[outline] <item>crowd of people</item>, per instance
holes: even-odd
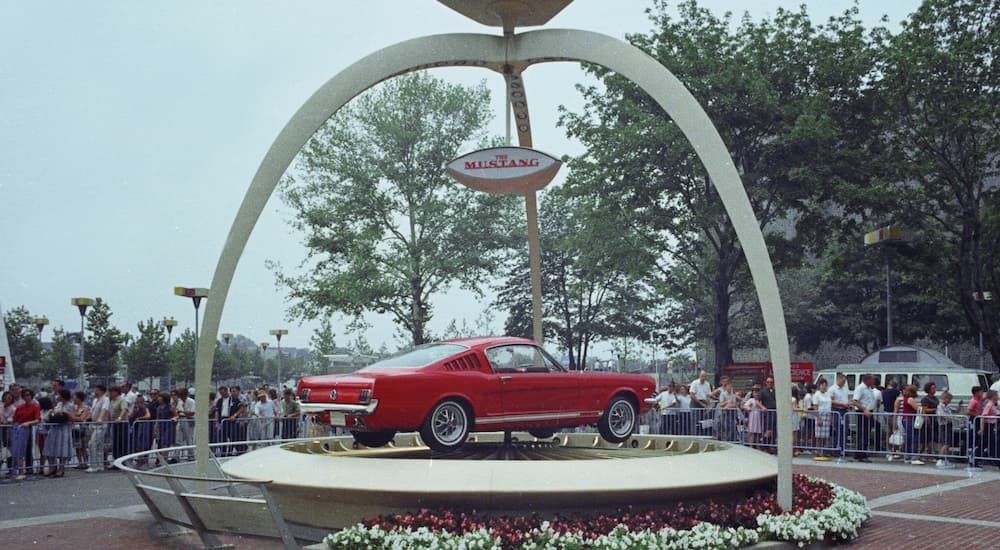
[[[112,461],[128,454],[151,450],[194,445],[194,422],[196,403],[188,389],[183,387],[168,391],[151,390],[140,393],[128,382],[118,386],[95,385],[90,394],[66,389],[63,380],[54,380],[49,391],[38,393],[13,383],[3,394],[0,409],[0,471],[19,482],[33,473],[50,477],[64,477],[67,466],[93,473],[114,468]],[[301,409],[292,389],[285,389],[279,399],[278,391],[266,385],[244,394],[239,386],[222,387],[210,394],[210,441],[223,444],[216,449],[219,454],[226,455],[244,452],[251,441],[298,437]],[[155,465],[193,458],[192,449],[184,449],[173,455],[162,453],[155,454]]]
[[[128,382],[118,386],[95,385],[91,394],[66,389],[63,380],[54,380],[48,392],[41,393],[13,384],[2,395],[0,410],[0,471],[18,481],[31,473],[60,478],[70,466],[92,473],[113,468],[112,460],[136,452],[189,446],[172,454],[152,454],[155,465],[193,458],[195,399],[186,388],[141,393]],[[863,376],[852,391],[841,374],[832,385],[822,377],[813,384],[794,384],[790,406],[794,453],[812,453],[819,460],[850,451],[857,462],[869,462],[869,452],[919,465],[922,457],[935,456],[939,467],[946,467],[955,447],[973,444],[970,455],[1000,466],[998,387],[974,387],[967,407],[955,405],[948,390],[938,394],[935,383],[925,383],[921,397],[913,384],[900,387],[891,377],[882,388],[871,374]],[[738,391],[726,375],[714,387],[703,370],[688,384],[669,383],[655,398],[660,434],[709,435],[773,452],[776,446],[777,402],[773,376]],[[244,393],[240,386],[221,387],[210,394],[209,431],[216,455],[240,454],[259,441],[299,437],[303,415],[292,389],[277,390],[266,385]],[[853,432],[852,444],[848,447],[848,429]]]
[[[845,375],[838,375],[832,384],[822,377],[814,383],[792,385],[790,408],[794,454],[809,453],[820,461],[850,451],[856,461],[869,463],[872,452],[885,456],[889,461],[901,459],[916,465],[924,464],[922,457],[935,456],[937,466],[945,468],[963,445],[973,445],[972,456],[1000,467],[1000,444],[997,427],[999,388],[972,387],[972,398],[966,408],[955,404],[948,390],[941,393],[933,382],[924,383],[922,397],[914,384],[901,387],[891,377],[882,388],[873,374],[861,376],[856,388],[849,389]],[[773,377],[767,376],[762,385],[756,382],[736,391],[730,378],[722,375],[717,386],[711,384],[704,370],[696,379],[687,384],[669,382],[655,398],[660,433],[676,435],[713,435],[721,440],[739,442],[771,452],[776,450],[777,401]],[[854,435],[848,443],[848,429]]]

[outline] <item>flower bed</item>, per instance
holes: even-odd
[[[849,540],[855,537],[862,523],[871,516],[863,495],[820,479],[797,475],[793,479],[793,511],[783,514],[772,492],[759,492],[739,503],[721,503],[710,500],[651,509],[625,508],[611,514],[557,516],[545,519],[537,515],[523,517],[493,517],[474,512],[431,511],[379,517],[327,536],[325,541],[331,549],[387,548],[400,549],[440,548],[445,549],[552,549],[691,548],[738,548],[766,540],[781,540],[802,543]]]

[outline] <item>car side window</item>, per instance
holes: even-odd
[[[508,345],[487,349],[486,355],[495,373],[549,373],[553,367],[537,347],[529,345]]]
[[[501,373],[514,372],[516,366],[512,346],[500,346],[485,350],[485,354],[494,372]]]

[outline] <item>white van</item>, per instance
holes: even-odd
[[[900,388],[908,384],[914,384],[922,396],[924,383],[931,382],[936,383],[938,395],[947,390],[953,395],[953,402],[957,405],[961,400],[962,411],[971,398],[971,388],[978,385],[985,390],[990,386],[989,373],[985,371],[965,368],[955,363],[939,352],[911,346],[895,345],[872,353],[856,364],[842,364],[833,369],[824,369],[815,373],[815,381],[824,377],[831,386],[835,383],[837,373],[846,375],[848,387],[852,390],[863,375],[870,372],[876,379],[876,385],[883,387],[891,380],[895,380]]]

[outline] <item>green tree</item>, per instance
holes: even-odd
[[[194,366],[194,353],[196,342],[196,336],[192,329],[188,328],[174,338],[167,353],[167,357],[169,372],[175,387],[181,382],[186,383],[193,380],[195,371]]]
[[[42,359],[42,346],[34,320],[35,318],[25,306],[18,306],[4,313],[4,322],[11,355],[10,359],[12,368],[16,368],[22,375],[30,374],[33,365]]]
[[[996,219],[990,212],[1000,200],[1000,78],[1000,0],[926,0],[903,24],[903,30],[895,36],[883,35],[874,93],[879,100],[883,140],[892,170],[877,192],[892,199],[892,218],[932,238],[924,244],[949,260],[940,284],[963,311],[970,333],[982,333],[995,362],[1000,363],[1000,306],[974,299],[975,292],[989,291],[1000,297],[998,259],[987,253],[996,249],[996,239],[987,242],[988,236],[997,236]]]
[[[567,196],[554,190],[543,196],[540,212],[540,245],[542,257],[543,331],[549,338],[555,338],[569,356],[569,369],[582,369],[586,362],[590,346],[600,340],[647,335],[648,329],[639,327],[647,322],[650,303],[643,299],[645,287],[636,277],[641,262],[628,254],[633,248],[621,245],[619,233],[600,225],[601,216],[593,216],[596,206],[591,196]],[[510,263],[503,273],[494,305],[509,312],[504,330],[507,334],[530,338],[532,334],[532,304],[526,251],[522,250],[520,261]]]
[[[47,380],[63,377],[76,377],[78,369],[78,353],[63,327],[53,328],[53,334],[50,347],[43,354],[38,375]]]
[[[357,317],[365,312],[388,313],[410,336],[413,344],[423,343],[432,313],[431,295],[455,285],[478,291],[484,275],[490,273],[508,245],[515,200],[510,196],[474,192],[451,181],[444,171],[445,164],[456,156],[462,147],[485,143],[484,128],[490,118],[489,94],[484,84],[474,88],[451,85],[420,72],[392,79],[339,111],[304,148],[297,163],[297,174],[282,184],[282,197],[295,212],[294,227],[304,233],[308,255],[303,264],[308,273],[293,276],[272,263],[279,286],[286,289],[292,305],[290,315],[311,319],[338,312]]]
[[[861,92],[871,73],[873,49],[854,9],[820,27],[812,24],[803,6],[799,11],[777,10],[773,18],[754,21],[746,16],[735,25],[729,13],[720,19],[691,1],[680,3],[678,19],[669,16],[666,3],[658,0],[650,11],[654,29],[648,34],[629,35],[628,40],[654,57],[681,80],[709,114],[732,155],[777,266],[797,265],[804,251],[822,238],[824,207],[842,186],[861,185],[872,177],[866,160],[871,130],[866,114],[870,108]],[[601,68],[589,68],[604,84],[581,89],[587,104],[582,113],[565,113],[560,122],[587,147],[587,154],[569,162],[575,177],[567,181],[569,193],[599,197],[595,213],[604,213],[604,225],[633,236],[633,246],[647,254],[665,319],[679,345],[707,337],[712,341],[716,365],[732,362],[732,325],[756,305],[746,293],[751,286],[740,243],[700,159],[681,132],[652,99],[626,79]]]
[[[111,324],[111,318],[113,314],[107,302],[98,296],[88,312],[86,318],[85,363],[85,370],[90,376],[107,377],[116,375],[119,367],[120,359],[119,355],[128,337]]]
[[[225,345],[222,341],[217,341],[213,358],[213,380],[226,380],[240,376],[240,366],[235,353],[237,350],[230,345]]]
[[[310,348],[313,352],[315,357],[312,368],[313,372],[320,373],[326,373],[330,363],[325,356],[337,353],[336,337],[329,317],[324,317],[321,321],[320,326],[310,338]]]
[[[127,365],[130,378],[137,380],[148,378],[165,376],[167,372],[167,349],[166,336],[159,322],[152,317],[145,321],[140,321],[137,325],[138,335],[121,355]]]

